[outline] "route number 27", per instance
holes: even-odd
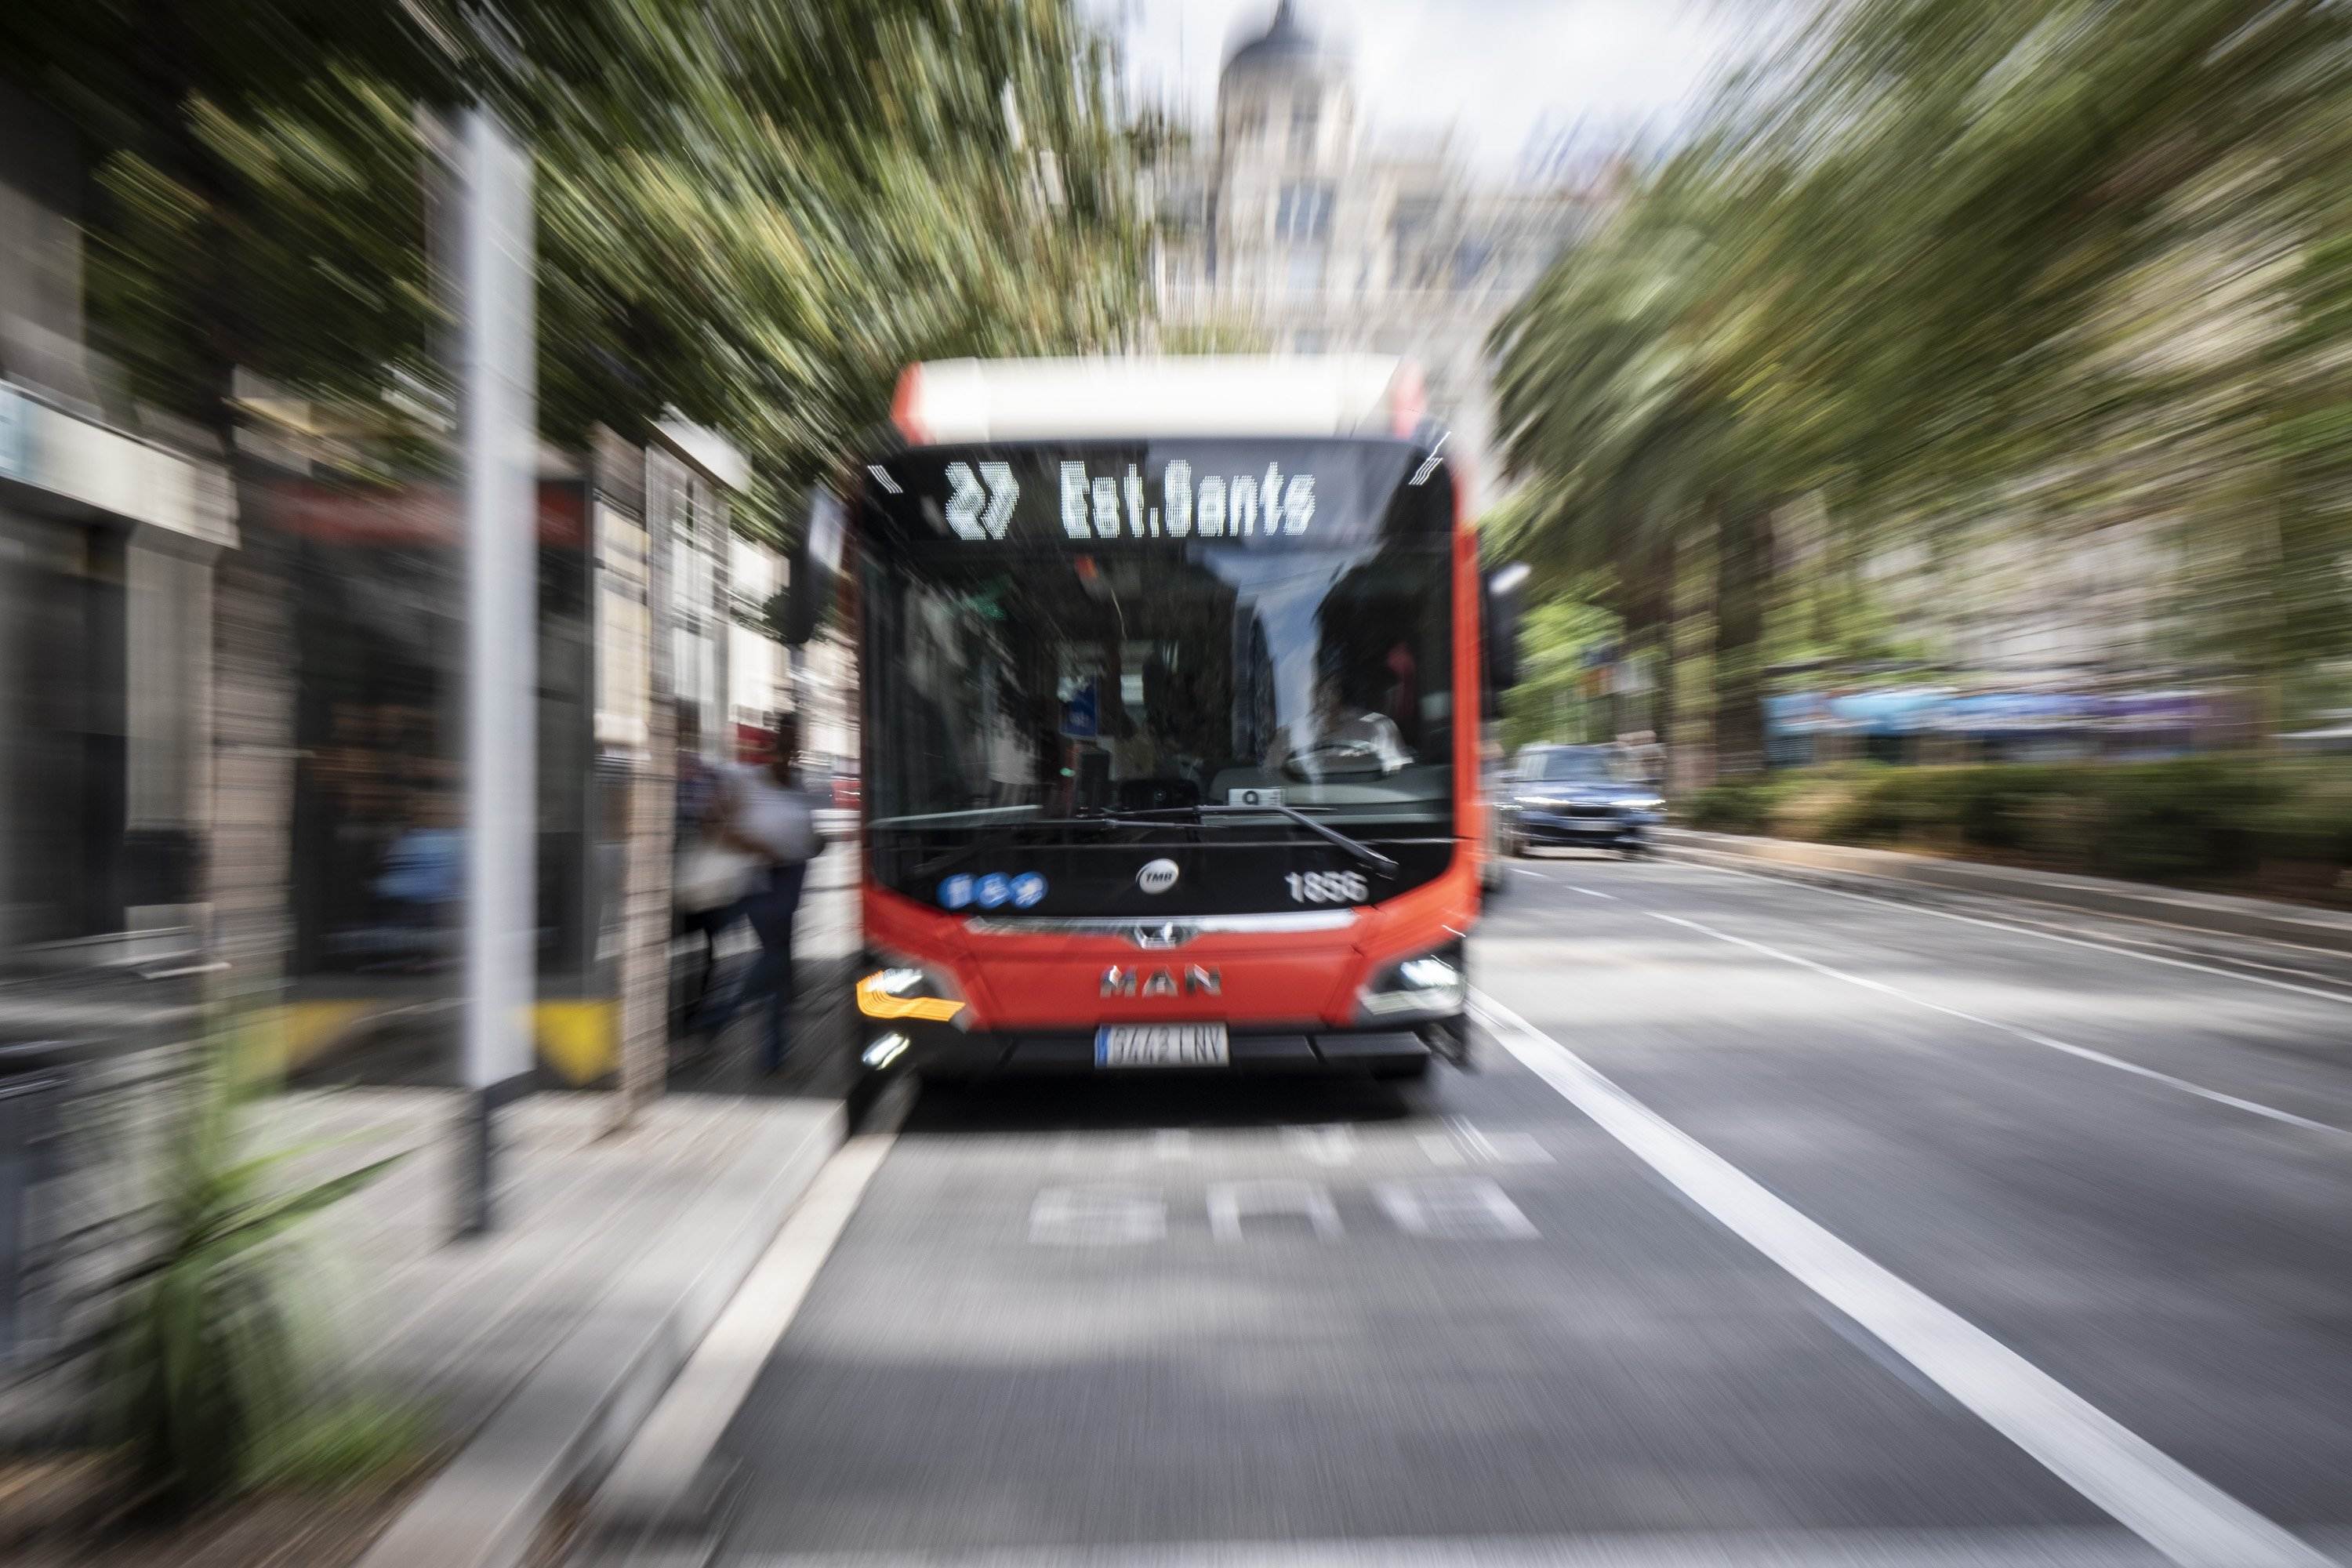
[[[1368,886],[1364,876],[1355,872],[1310,872],[1286,874],[1286,879],[1292,900],[1297,902],[1340,902],[1360,903],[1368,900]]]

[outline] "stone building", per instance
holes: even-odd
[[[1222,68],[1213,122],[1153,174],[1161,233],[1152,273],[1163,321],[1173,335],[1241,334],[1276,353],[1375,353],[1408,357],[1422,367],[1432,410],[1453,428],[1456,464],[1468,472],[1473,504],[1497,493],[1487,337],[1497,319],[1599,214],[1603,198],[1593,183],[1485,185],[1475,179],[1453,138],[1380,139],[1357,99],[1347,50],[1311,29],[1292,0],[1282,0],[1265,28],[1234,49]]]

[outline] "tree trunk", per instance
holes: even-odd
[[[1675,574],[1677,564],[1672,533],[1662,531],[1654,546],[1653,567],[1646,591],[1646,635],[1654,688],[1648,694],[1646,724],[1654,742],[1663,747],[1672,735],[1675,689],[1673,632],[1675,624]]]
[[[1724,507],[1717,515],[1714,741],[1715,770],[1718,778],[1750,776],[1763,772],[1763,615],[1768,562],[1769,510],[1758,505]]]

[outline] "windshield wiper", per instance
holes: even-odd
[[[1361,864],[1385,877],[1393,877],[1400,868],[1394,859],[1360,841],[1340,832],[1298,808],[1285,804],[1269,802],[1255,805],[1206,805],[1191,808],[1201,815],[1243,815],[1265,812],[1276,813],[1305,827],[1349,854]]]

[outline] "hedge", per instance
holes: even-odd
[[[1895,845],[2136,879],[2209,885],[2276,876],[2290,867],[2305,890],[2323,896],[2352,894],[2343,871],[2352,865],[2352,765],[2340,759],[2285,762],[2239,755],[2216,755],[2158,763],[2019,764],[1905,767],[1857,764],[1777,773],[1759,780],[1720,784],[1692,796],[1680,815],[1696,828],[1840,843]]]

